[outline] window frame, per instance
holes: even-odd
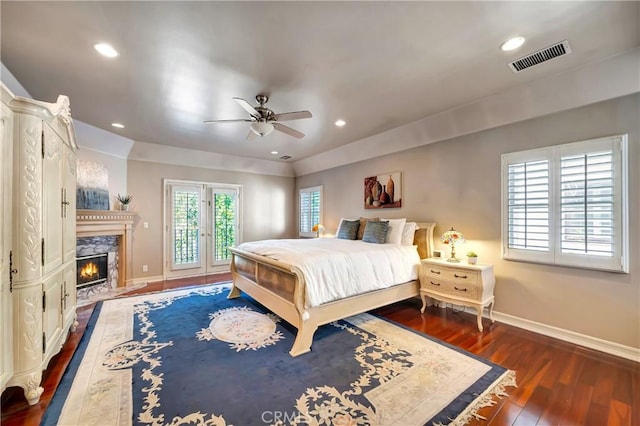
[[[311,230],[313,226],[317,223],[322,223],[323,217],[323,185],[317,185],[317,186],[301,188],[299,189],[298,198],[298,233],[299,237],[316,237],[317,233]],[[310,223],[313,222],[311,217],[309,221],[310,225],[308,230],[302,228],[304,222],[302,217],[303,213],[302,206],[302,194],[308,194],[315,193],[319,193],[319,206],[318,221],[315,223]],[[306,212],[311,216],[311,211]]]
[[[624,273],[629,273],[628,200],[628,163],[627,134],[617,135],[524,151],[501,154],[501,194],[502,258],[506,260],[519,261]],[[561,180],[562,158],[572,155],[584,155],[611,149],[613,169],[613,233],[612,256],[600,256],[589,254],[563,253],[561,249],[562,237],[562,184]],[[509,166],[520,163],[528,163],[544,160],[549,162],[549,210],[549,251],[542,251],[510,247],[509,218]]]

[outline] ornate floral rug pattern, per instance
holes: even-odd
[[[97,305],[81,342],[43,420],[43,424],[75,425],[188,424],[217,425],[416,425],[463,424],[472,418],[480,407],[495,404],[495,398],[505,394],[505,387],[515,386],[515,373],[424,335],[369,314],[362,314],[321,327],[316,333],[311,352],[295,358],[288,355],[296,330],[248,297],[226,300],[229,285],[215,285],[104,301]]]

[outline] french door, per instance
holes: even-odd
[[[237,185],[165,180],[165,231],[165,276],[169,278],[173,277],[199,275],[224,271],[228,270],[231,258],[229,248],[239,244],[240,238],[241,187]]]

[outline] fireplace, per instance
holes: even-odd
[[[117,237],[115,248],[97,241],[90,244],[96,248],[85,253],[77,252],[77,258],[92,254],[108,252],[109,256],[108,262],[115,262],[115,264],[109,267],[109,271],[107,278],[107,285],[114,287],[124,287],[132,283],[132,237],[133,224],[136,217],[136,212],[122,211],[82,210],[78,209],[76,213],[76,227],[78,240],[90,237],[97,237],[112,236]],[[92,289],[95,287],[86,287]]]
[[[77,257],[77,289],[80,289],[97,285],[107,281],[108,267],[108,256],[106,252],[102,254],[100,254]]]

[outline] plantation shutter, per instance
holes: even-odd
[[[613,176],[613,155],[612,151],[601,152],[567,156],[561,159],[561,247],[562,253],[584,253],[600,256],[612,256],[614,251],[613,231],[614,227]]]
[[[524,249],[548,252],[550,240],[550,193],[549,160],[535,161],[508,165],[508,246],[512,249]]]
[[[322,186],[300,189],[299,204],[299,236],[309,236],[311,237],[317,235],[311,230],[315,225],[321,223],[322,201]]]
[[[627,134],[608,137],[533,150],[506,154],[502,155],[503,191],[503,255],[506,259],[527,261],[620,272],[628,272],[628,231]]]

